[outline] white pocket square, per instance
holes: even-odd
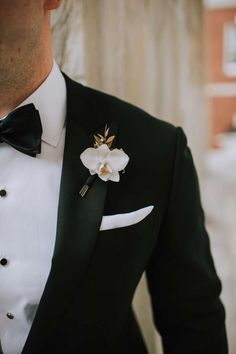
[[[103,216],[100,228],[100,231],[103,231],[118,228],[124,227],[136,224],[142,220],[148,215],[151,213],[154,207],[152,204],[151,206],[145,207],[132,212],[119,214],[104,216]]]

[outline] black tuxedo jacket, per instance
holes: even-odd
[[[50,274],[29,335],[22,354],[146,354],[147,350],[131,306],[136,287],[144,271],[146,271],[156,327],[162,337],[165,354],[227,354],[224,318],[224,308],[219,298],[221,285],[216,273],[210,252],[208,236],[204,227],[204,216],[201,206],[197,179],[191,155],[182,130],[152,117],[141,110],[118,99],[73,82],[66,76],[68,103],[66,126],[66,135],[58,214],[57,236]],[[121,148],[129,155],[130,161],[119,183],[102,181],[98,177],[84,199],[78,194],[89,174],[80,159],[80,154],[87,148],[93,146],[93,135],[107,123],[116,130],[116,147]],[[154,204],[154,210],[143,220],[135,225],[99,232],[102,216],[129,212]]]

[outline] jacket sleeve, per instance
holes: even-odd
[[[204,215],[201,204],[198,180],[191,153],[188,147],[186,138],[181,128],[177,128],[177,141],[171,188],[168,205],[153,254],[146,271],[148,286],[152,302],[154,321],[161,336],[165,354],[228,354],[225,326],[225,311],[220,299],[221,285],[215,269],[210,249],[209,238],[204,225]]]

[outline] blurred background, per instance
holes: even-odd
[[[53,29],[55,57],[62,70],[76,80],[98,89],[115,95],[141,107],[153,115],[183,127],[188,137],[189,144],[192,150],[200,181],[203,206],[205,210],[207,227],[210,236],[211,246],[217,270],[223,284],[222,299],[226,307],[230,354],[236,354],[236,337],[234,333],[236,326],[236,148],[236,0],[62,0],[62,7],[54,14]],[[133,304],[146,341],[150,354],[162,354],[161,339],[154,328],[153,324],[149,297],[144,276],[138,287]]]

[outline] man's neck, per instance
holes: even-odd
[[[49,74],[52,68],[53,64],[53,60],[50,60],[42,66],[35,65],[35,70],[31,67],[22,74],[18,74],[11,80],[4,85],[0,85],[0,98],[1,96],[0,105],[0,118],[5,116],[13,110],[35,91],[45,80]]]

